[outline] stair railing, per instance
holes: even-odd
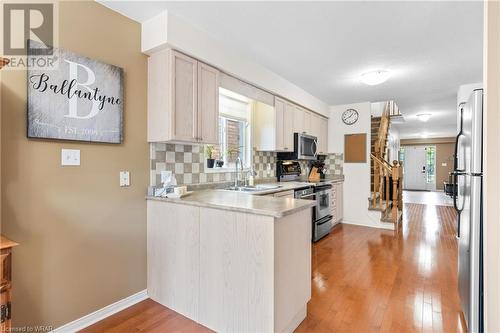
[[[374,185],[371,200],[371,204],[372,208],[381,210],[383,215],[383,220],[390,219],[394,223],[398,223],[399,213],[402,209],[402,168],[398,161],[393,161],[392,165],[385,159],[386,153],[386,146],[391,116],[396,116],[400,115],[399,109],[393,101],[388,101],[385,106],[380,119],[380,126],[378,131],[378,135],[375,141],[375,151],[371,156],[373,163]],[[392,199],[390,191],[392,185]]]

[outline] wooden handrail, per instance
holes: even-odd
[[[392,165],[384,159],[382,159],[378,157],[373,154],[370,154],[371,158],[374,159],[375,162],[381,165],[388,171],[392,173]]]

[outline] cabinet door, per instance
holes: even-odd
[[[328,119],[321,117],[320,118],[320,126],[319,145],[319,153],[322,154],[327,154],[328,152]]]
[[[284,118],[285,110],[285,103],[282,99],[275,98],[275,150],[284,150],[285,148],[285,116]]]
[[[171,61],[170,65],[172,74],[171,77],[171,126],[172,140],[195,142],[198,136],[197,121],[197,116],[198,112],[197,107],[197,87],[198,83],[197,79],[198,63],[195,59],[189,57],[175,51],[172,51]]]
[[[293,110],[293,108],[287,110],[285,107],[285,111],[283,115],[283,150],[286,151],[293,151],[294,147],[294,135],[293,120],[293,116],[290,114]]]
[[[198,141],[203,143],[218,144],[219,138],[218,134],[219,114],[219,70],[200,62],[198,64],[198,112],[197,117],[198,135],[197,133]]]
[[[312,135],[316,135],[313,131],[311,124],[312,124],[312,119],[313,115],[308,111],[302,109],[304,122],[303,131],[304,133]]]
[[[321,117],[315,114],[310,113],[310,133],[308,134],[315,136],[319,139],[321,136],[321,132],[320,134],[321,128]],[[318,151],[319,149],[321,147],[318,147]]]
[[[338,183],[337,186],[337,191],[336,195],[337,201],[337,212],[338,210],[337,216],[337,220],[343,220],[343,183]]]
[[[293,114],[293,132],[296,133],[305,133],[304,120],[304,112],[300,107],[296,106],[290,104],[290,109],[292,110]]]

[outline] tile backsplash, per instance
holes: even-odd
[[[176,178],[177,184],[200,184],[234,181],[235,173],[233,169],[226,170],[215,168],[207,172],[204,151],[204,146],[183,144],[152,143],[150,146],[150,183],[153,187],[161,185],[161,171],[166,170],[172,171]],[[256,178],[264,178],[275,177],[276,171],[276,153],[272,152],[253,151],[253,167],[257,174]],[[327,168],[326,173],[332,175],[342,175],[343,159],[342,154],[329,154],[325,161]],[[301,161],[303,176],[307,175],[307,161]]]

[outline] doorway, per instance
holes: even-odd
[[[430,191],[436,191],[436,185],[435,169],[436,163],[436,146],[405,146],[401,148],[400,158],[403,162],[404,172],[404,183],[403,185],[405,190]]]

